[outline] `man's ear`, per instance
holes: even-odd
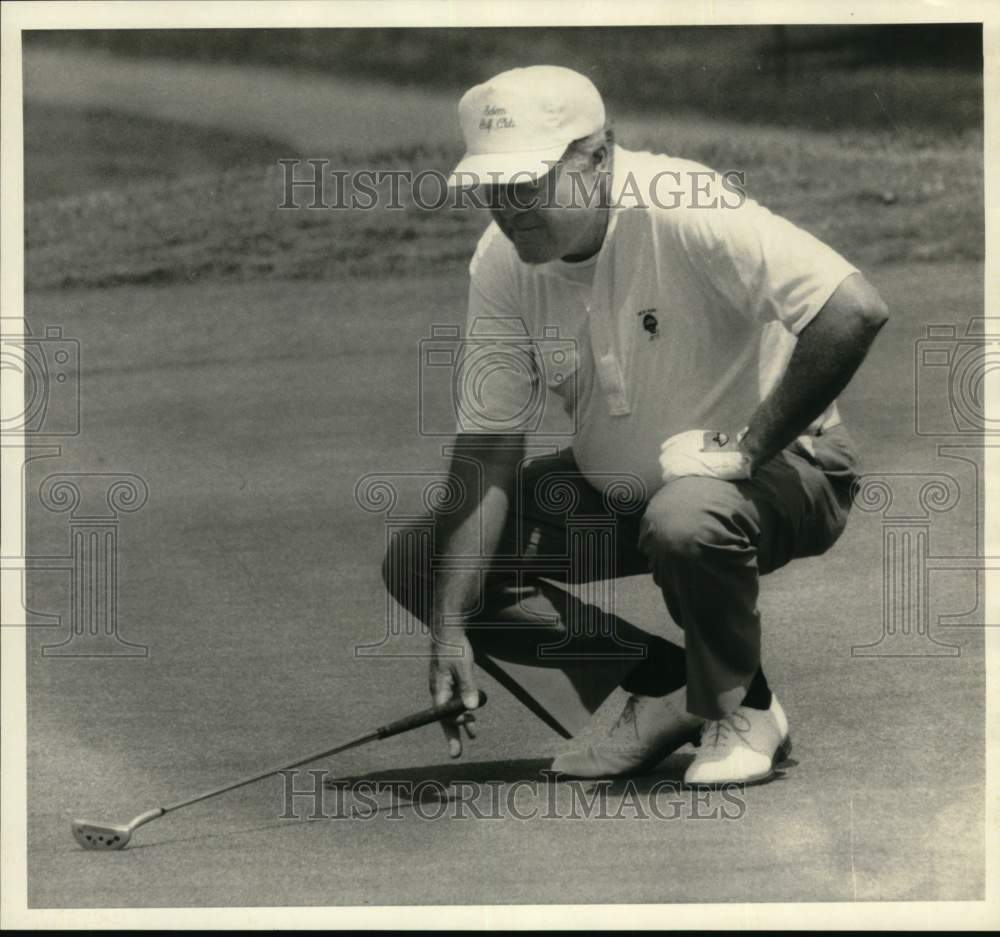
[[[609,148],[603,144],[593,150],[591,155],[592,169],[599,171],[607,168],[609,161]]]
[[[610,153],[614,143],[614,133],[611,127],[607,127],[604,133],[604,143],[595,149],[592,154],[593,164],[595,169],[607,168],[610,160]]]

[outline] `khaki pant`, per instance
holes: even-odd
[[[698,477],[679,478],[661,487],[651,498],[635,502],[602,494],[581,475],[569,450],[529,462],[522,473],[513,507],[483,585],[480,607],[470,615],[469,632],[475,646],[503,656],[503,647],[536,657],[538,666],[576,667],[583,674],[599,660],[612,660],[627,689],[655,694],[658,680],[665,688],[687,681],[688,710],[706,718],[718,718],[739,705],[760,664],[761,626],[757,605],[760,577],[798,558],[822,554],[837,541],[846,524],[857,467],[854,445],[842,426],[812,438],[812,452],[797,442],[762,467],[751,481],[730,482]],[[608,613],[597,603],[582,602],[557,584],[595,582],[651,573],[676,624],[686,632],[684,652]],[[385,583],[398,602],[425,621],[431,607],[434,557],[414,554],[412,540],[400,535],[392,542],[385,568],[395,570]],[[593,710],[607,690],[594,687]],[[584,696],[589,682],[581,680],[576,688]]]

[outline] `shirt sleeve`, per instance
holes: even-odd
[[[480,241],[470,266],[470,280],[466,329],[457,354],[454,378],[454,394],[458,433],[521,434],[536,428],[541,388],[535,343],[531,335],[531,323],[521,305],[515,267],[502,234],[492,225]]]
[[[718,207],[686,211],[681,236],[690,261],[735,310],[763,322],[779,320],[789,332],[797,336],[818,313],[845,278],[859,271],[838,253],[812,235],[750,199],[746,199],[739,207]]]

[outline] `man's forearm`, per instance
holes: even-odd
[[[846,386],[864,359],[874,339],[888,318],[887,309],[873,289],[859,277],[851,277],[836,293],[816,317],[801,333],[784,375],[754,413],[740,446],[755,468],[767,461],[804,432],[811,422],[831,404]]]
[[[484,580],[497,549],[510,506],[510,498],[523,449],[518,440],[490,437],[485,441],[466,438],[459,440],[451,468],[452,479],[465,494],[458,510],[438,518],[436,533],[441,551],[435,561],[432,618],[434,628],[460,623],[464,615],[478,604]]]
[[[460,623],[466,612],[477,604],[481,588],[492,557],[496,551],[509,508],[507,492],[493,486],[487,490],[478,505],[452,529],[444,544],[443,555],[436,559],[434,574],[434,600],[432,613],[434,627]]]

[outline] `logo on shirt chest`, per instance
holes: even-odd
[[[637,312],[637,316],[640,318],[643,329],[648,333],[651,341],[659,337],[659,326],[658,319],[656,315],[657,310],[654,306],[653,308],[642,309]]]

